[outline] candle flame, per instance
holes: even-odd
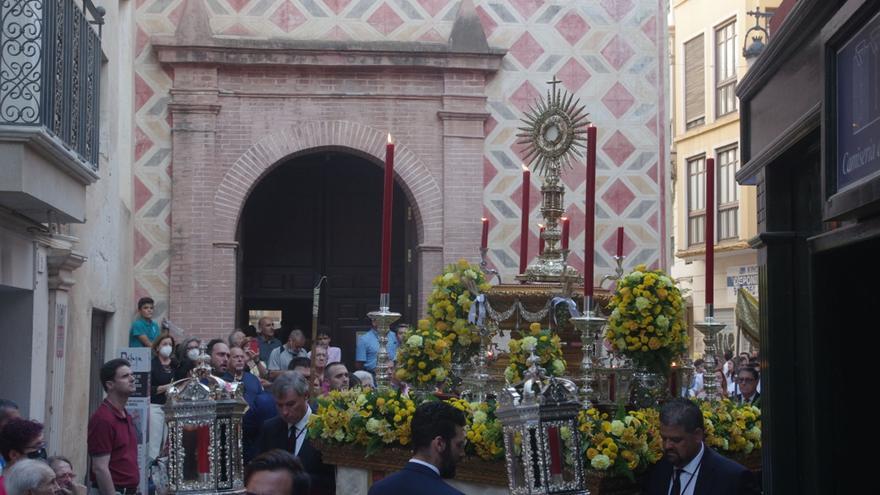
[[[481,220],[481,221],[486,222],[487,220],[487,218],[486,217],[482,217]]]
[[[391,135],[389,132],[387,135],[387,143],[389,144],[393,144],[393,140]]]
[[[543,229],[545,226],[542,224],[538,224],[539,228]]]
[[[568,217],[563,216],[562,218],[561,216],[561,220],[566,221],[568,220]]]
[[[522,167],[524,172],[528,172],[529,170],[529,168],[524,164],[522,164]]]

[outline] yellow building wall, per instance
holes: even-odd
[[[716,157],[716,149],[740,143],[740,122],[738,112],[715,118],[715,29],[736,17],[737,81],[742,80],[748,68],[746,60],[742,55],[744,35],[755,23],[755,18],[745,14],[759,6],[763,12],[767,7],[776,8],[782,1],[735,0],[678,0],[673,2],[670,19],[671,63],[673,157],[675,174],[673,206],[674,258],[672,273],[679,281],[693,308],[693,318],[697,321],[703,320],[705,308],[705,278],[704,245],[689,247],[687,243],[687,160],[697,156]],[[716,244],[714,280],[714,304],[716,311],[730,311],[735,307],[736,299],[726,286],[728,271],[736,267],[756,265],[756,252],[746,246],[746,242],[757,234],[757,200],[754,186],[739,186],[739,239]],[[700,34],[704,36],[704,64],[705,124],[689,130],[685,129],[684,106],[684,44]],[[694,357],[701,356],[704,348],[701,335],[697,331],[692,338],[691,350]]]

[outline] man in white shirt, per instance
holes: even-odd
[[[760,493],[752,473],[744,467],[722,456],[704,445],[703,417],[698,405],[686,399],[680,398],[667,402],[662,408],[660,414],[660,432],[664,453],[664,457],[652,467],[646,477],[643,492],[647,495],[752,495]]]
[[[293,329],[289,335],[287,343],[280,347],[273,349],[269,357],[268,367],[270,378],[274,380],[275,378],[288,369],[289,362],[296,357],[307,357],[308,352],[304,347],[305,341],[305,337],[302,331],[298,329]]]
[[[301,373],[294,371],[285,371],[277,377],[272,386],[272,394],[275,400],[278,416],[265,421],[262,426],[258,443],[259,452],[264,453],[276,448],[289,452],[299,459],[312,481],[312,488],[310,493],[331,494],[333,485],[333,469],[322,462],[321,452],[313,447],[308,438],[307,426],[311,413],[309,406],[309,382]]]

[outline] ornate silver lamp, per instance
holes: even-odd
[[[389,294],[385,293],[380,294],[380,310],[371,312],[367,315],[377,333],[379,344],[379,349],[377,355],[377,362],[375,370],[376,374],[376,383],[378,388],[387,388],[390,383],[390,376],[388,371],[389,365],[389,356],[387,351],[388,333],[392,324],[401,318],[402,314],[389,311],[389,305],[390,299]]]
[[[705,317],[704,321],[695,323],[694,326],[703,334],[704,338],[705,351],[704,353],[705,369],[703,381],[707,400],[713,401],[718,399],[718,395],[715,372],[717,364],[716,354],[717,350],[716,346],[719,333],[723,330],[726,325],[716,320],[714,316],[714,309],[712,304],[706,304]]]
[[[577,424],[577,416],[581,406],[578,400],[576,385],[570,380],[552,377],[547,378],[543,369],[537,366],[538,359],[533,353],[529,359],[529,368],[522,383],[503,389],[499,395],[499,406],[496,413],[503,426],[509,487],[510,493],[514,495],[549,494],[588,494]]]
[[[168,488],[170,493],[196,494],[207,493],[240,494],[245,492],[243,480],[241,423],[247,404],[242,397],[243,389],[238,383],[230,383],[212,375],[208,364],[209,358],[203,351],[197,360],[199,364],[193,369],[190,377],[174,383],[168,392],[168,399],[164,407],[169,436]]]

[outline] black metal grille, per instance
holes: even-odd
[[[98,167],[99,84],[102,60],[100,28],[103,23],[103,9],[95,7],[91,0],[84,0],[85,14],[74,0],[0,0],[0,124],[7,125],[41,127],[58,138],[94,170]],[[90,25],[97,24],[97,33]]]

